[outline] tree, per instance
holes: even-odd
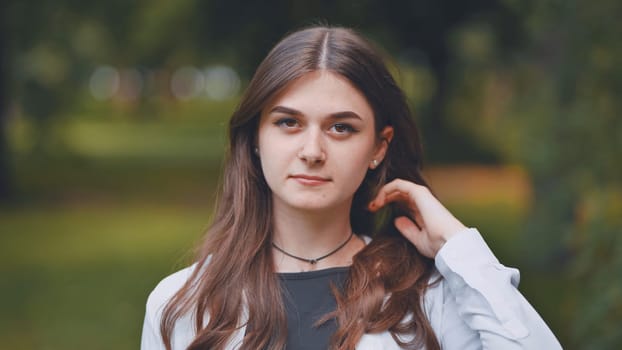
[[[462,125],[500,150],[508,160],[521,164],[528,170],[534,189],[533,203],[525,227],[524,251],[533,267],[563,274],[570,282],[567,289],[558,291],[566,309],[559,312],[568,316],[568,334],[577,349],[618,349],[622,343],[622,336],[617,327],[622,321],[622,221],[622,117],[622,104],[619,97],[622,92],[622,70],[618,64],[622,59],[622,47],[619,40],[622,35],[622,28],[613,14],[622,11],[621,3],[614,1],[599,2],[598,6],[578,1],[534,1],[523,16],[527,33],[527,44],[524,51],[511,60],[501,64],[495,58],[485,57],[483,62],[467,58],[462,63],[463,78],[455,91],[463,109],[454,109],[454,113],[461,113]]]

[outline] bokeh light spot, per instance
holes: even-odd
[[[100,100],[107,100],[116,94],[120,86],[120,74],[116,68],[109,66],[99,66],[94,71],[91,76],[89,83],[90,92],[95,99]]]

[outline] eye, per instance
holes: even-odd
[[[353,133],[357,131],[354,127],[348,124],[344,123],[338,123],[331,126],[330,131],[336,134],[343,135]]]
[[[287,128],[294,128],[299,126],[299,122],[296,119],[292,118],[279,118],[274,124],[280,127]]]

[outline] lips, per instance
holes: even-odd
[[[319,185],[327,183],[331,181],[331,179],[326,177],[317,176],[302,174],[294,174],[289,177],[295,180],[301,184],[310,186]]]

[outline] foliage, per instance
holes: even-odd
[[[614,325],[622,323],[622,237],[621,201],[622,191],[622,104],[618,97],[622,92],[622,69],[614,63],[622,60],[622,46],[617,38],[622,37],[622,28],[612,14],[622,10],[618,2],[600,2],[598,6],[578,1],[545,1],[532,4],[534,8],[524,16],[530,44],[510,61],[500,64],[487,50],[473,58],[462,46],[462,63],[452,108],[458,124],[477,135],[484,142],[502,151],[506,159],[524,165],[532,177],[534,189],[534,201],[526,226],[524,253],[529,254],[530,264],[539,268],[564,272],[571,283],[563,295],[563,309],[559,312],[571,317],[568,333],[574,345],[582,349],[616,349],[622,344],[622,336]],[[471,28],[460,41],[467,44],[474,37],[487,44],[485,31]]]

